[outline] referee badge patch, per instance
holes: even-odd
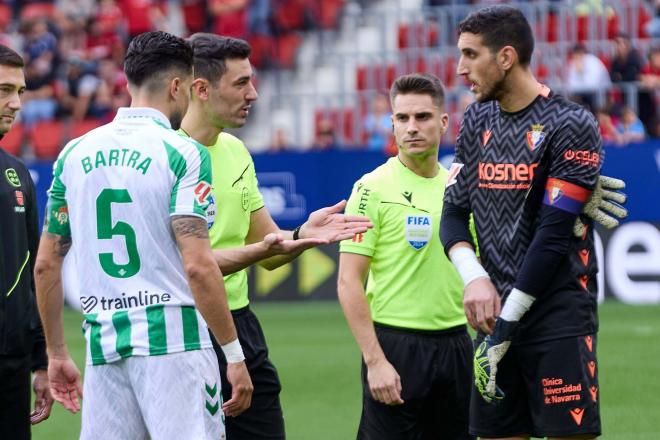
[[[418,250],[424,247],[430,240],[432,236],[432,221],[430,216],[420,215],[407,215],[405,218],[405,236],[407,241],[414,249]]]

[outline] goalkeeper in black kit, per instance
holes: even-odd
[[[470,433],[485,438],[525,439],[534,437],[595,439],[601,432],[596,351],[597,313],[596,263],[593,238],[592,218],[611,227],[616,221],[600,208],[622,218],[626,210],[608,201],[625,202],[625,196],[602,188],[621,189],[622,182],[610,179],[598,180],[602,161],[601,140],[595,119],[587,110],[558,95],[535,79],[529,67],[535,42],[529,24],[519,9],[496,5],[470,14],[459,26],[459,48],[461,55],[457,71],[470,84],[477,101],[467,109],[457,141],[455,162],[450,168],[441,223],[441,241],[465,283],[464,306],[469,323],[479,330],[474,361],[474,386],[470,411]],[[480,254],[478,261],[468,227],[470,212],[474,217]]]

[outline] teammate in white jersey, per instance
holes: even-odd
[[[49,374],[53,396],[73,413],[79,411],[82,392],[79,372],[70,357],[63,337],[61,264],[72,243],[75,275],[85,319],[83,327],[87,343],[87,365],[85,373],[82,431],[82,439],[224,439],[224,412],[237,415],[250,405],[252,385],[228,306],[221,273],[211,253],[206,216],[211,179],[211,168],[207,149],[176,134],[189,103],[192,80],[193,51],[184,40],[164,32],[149,32],[134,38],[128,49],[124,65],[132,98],[131,108],[122,108],[112,122],[70,142],[61,153],[55,165],[46,216],[46,223],[35,269],[38,302],[46,336],[49,359]],[[228,375],[234,393],[223,406],[217,363],[207,330],[207,322],[230,361]]]

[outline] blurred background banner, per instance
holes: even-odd
[[[624,179],[627,184],[629,218],[616,230],[598,230],[597,255],[600,264],[599,283],[599,298],[612,297],[628,303],[660,303],[660,186],[660,141],[633,144],[623,149],[611,146],[606,147],[603,174]],[[388,158],[384,153],[367,151],[325,151],[304,153],[290,152],[255,154],[254,159],[262,192],[267,206],[275,221],[284,229],[292,229],[304,221],[310,212],[349,197],[353,183],[365,173],[375,168]],[[297,260],[274,271],[268,271],[256,266],[251,270],[249,279],[254,300],[331,299],[336,298],[337,245],[307,251]],[[45,207],[46,191],[51,183],[52,162],[31,162],[30,168],[37,187],[38,200],[42,217]],[[452,148],[441,149],[441,161],[446,165],[452,161]]]

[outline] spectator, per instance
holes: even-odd
[[[98,69],[99,86],[94,95],[87,113],[89,117],[99,119],[105,122],[109,122],[114,116],[118,108],[123,107],[129,107],[131,100],[127,87],[127,78],[123,71],[110,59],[100,61]]]
[[[621,119],[617,126],[617,130],[620,136],[619,142],[624,145],[629,143],[642,142],[646,136],[646,132],[643,124],[633,110],[629,107],[624,107],[622,110]]]
[[[209,9],[212,16],[214,16],[212,30],[215,34],[245,39],[248,35],[248,30],[247,13],[249,4],[249,0],[209,0]]]
[[[328,150],[333,148],[336,144],[336,139],[335,134],[334,125],[330,117],[324,116],[318,122],[314,144],[313,148],[317,150]]]
[[[375,98],[372,104],[372,111],[366,115],[364,123],[364,130],[367,137],[367,145],[369,150],[376,151],[382,151],[387,145],[390,140],[392,132],[392,124],[390,106],[388,98],[379,94]]]
[[[59,100],[60,104],[60,109],[65,114],[71,115],[72,119],[76,121],[80,121],[86,117],[95,94],[100,85],[100,81],[94,74],[94,66],[77,57],[73,57],[68,61],[66,77],[62,83],[63,93]]]
[[[633,48],[631,41],[628,35],[624,34],[619,34],[615,39],[615,55],[612,61],[610,73],[612,82],[634,82],[639,80],[640,73],[642,68],[643,62],[641,57],[637,50]]]
[[[185,26],[187,30],[188,34],[192,34],[205,31],[207,27],[207,23],[208,19],[206,10],[207,6],[206,0],[181,0],[181,10]]]
[[[603,143],[608,144],[621,144],[620,136],[617,130],[614,122],[612,117],[606,109],[600,107],[595,113],[599,125],[599,129]]]
[[[598,57],[588,52],[584,45],[578,44],[573,48],[567,69],[567,73],[565,85],[568,93],[572,100],[585,105],[589,108],[594,108],[596,92],[609,89],[611,86],[610,76],[606,67]]]
[[[649,135],[653,137],[659,137],[660,133],[657,129],[660,118],[658,118],[658,107],[657,94],[660,89],[660,45],[651,49],[649,55],[649,62],[642,70],[640,78],[641,84],[641,88],[638,101],[640,117]]]
[[[654,0],[654,15],[652,19],[646,24],[645,30],[648,35],[652,38],[660,38],[660,0]]]
[[[114,55],[118,49],[120,53],[116,55],[118,64],[123,64],[124,44],[126,38],[127,28],[126,30],[127,23],[121,10],[115,0],[99,0],[97,10],[94,17],[88,21],[87,40],[86,49],[90,59],[100,59]]]
[[[21,114],[22,119],[26,127],[31,128],[33,124],[41,120],[49,120],[53,119],[58,104],[55,99],[53,83],[55,78],[58,61],[57,40],[54,34],[48,28],[46,19],[37,19],[27,23],[25,28],[26,40],[24,48],[26,63],[25,73],[26,83],[26,91],[22,99],[23,103]]]
[[[118,3],[126,18],[129,37],[131,39],[140,34],[148,31],[164,29],[166,20],[165,11],[166,5],[164,1],[160,0],[119,0]]]

